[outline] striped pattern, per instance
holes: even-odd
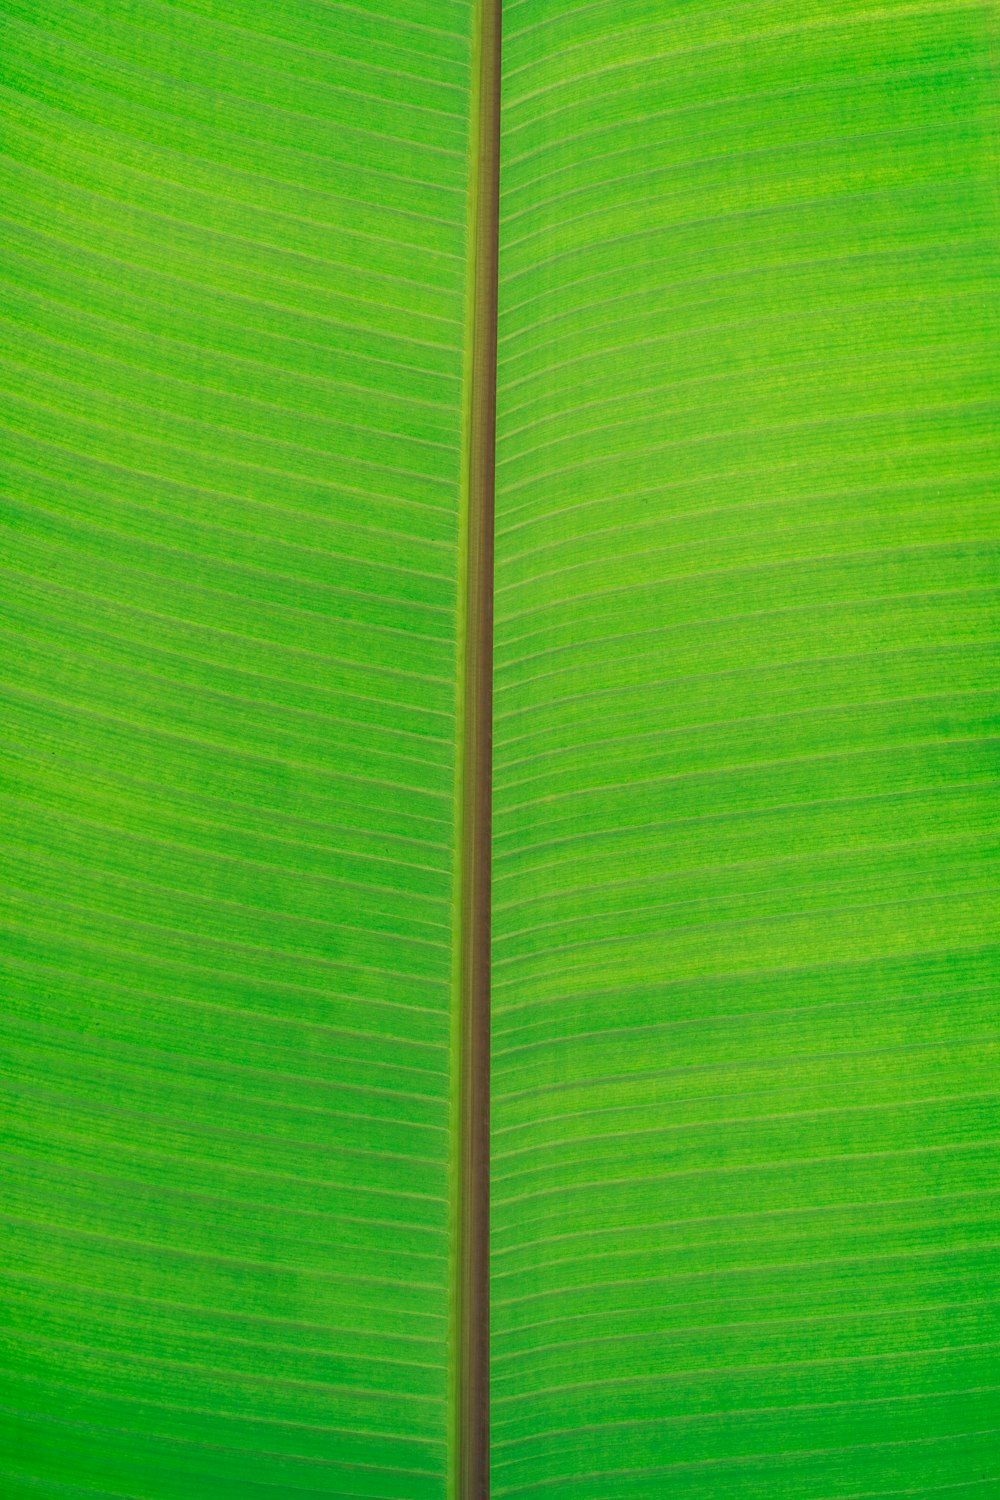
[[[996,946],[997,217],[993,11],[982,6],[787,0],[734,8],[643,0],[510,0],[505,7],[496,594],[492,1356],[493,1494],[561,1500],[811,1500],[1000,1494],[1000,1363],[997,1356]]]
[[[2,601],[0,619],[6,759],[2,788],[3,1141],[0,1493],[13,1497],[217,1500],[316,1494],[430,1500],[447,1492],[450,1017],[458,538],[472,11],[470,0],[2,0]]]

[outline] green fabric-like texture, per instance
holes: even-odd
[[[314,1493],[430,1500],[447,1492],[451,957],[458,552],[472,19],[470,0],[374,0],[355,2],[4,0],[3,11],[3,547],[4,807],[2,1356],[0,1490],[5,1496],[275,1497]]]
[[[996,1184],[996,918],[997,244],[994,17],[987,7],[773,3],[749,7],[513,0],[505,7],[498,396],[493,973],[493,1493],[559,1500],[793,1500],[1000,1493]]]
[[[989,1500],[1000,1495],[997,1131],[998,27],[993,6],[784,0],[739,7],[665,0],[507,0],[503,7],[494,732],[492,1494],[554,1500]],[[455,1482],[458,903],[471,352],[479,0],[0,0],[0,517],[0,671],[4,733],[0,925],[0,1495],[17,1500],[465,1500]]]

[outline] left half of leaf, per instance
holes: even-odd
[[[302,0],[148,0],[109,7],[94,0],[2,0],[2,569],[0,636],[7,749],[2,787],[3,1322],[0,1489],[11,1495],[189,1500],[327,1494],[431,1500],[447,1486],[452,903],[458,574],[471,30],[470,0],[373,0],[352,7]]]

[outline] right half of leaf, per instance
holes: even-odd
[[[998,1493],[996,989],[996,149],[992,13],[987,7],[786,3],[737,8],[632,0],[582,5],[516,0],[505,7],[497,501],[493,1051],[493,1494],[580,1500],[808,1500],[945,1493],[973,1500]]]

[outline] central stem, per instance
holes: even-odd
[[[474,80],[477,93],[470,144],[469,254],[470,258],[466,388],[467,394],[463,521],[464,631],[460,716],[461,742],[456,942],[457,1057],[455,1127],[458,1135],[454,1259],[453,1388],[454,1406],[452,1500],[485,1500],[489,1493],[489,1147],[493,574],[498,254],[499,137],[501,0],[479,0]]]

